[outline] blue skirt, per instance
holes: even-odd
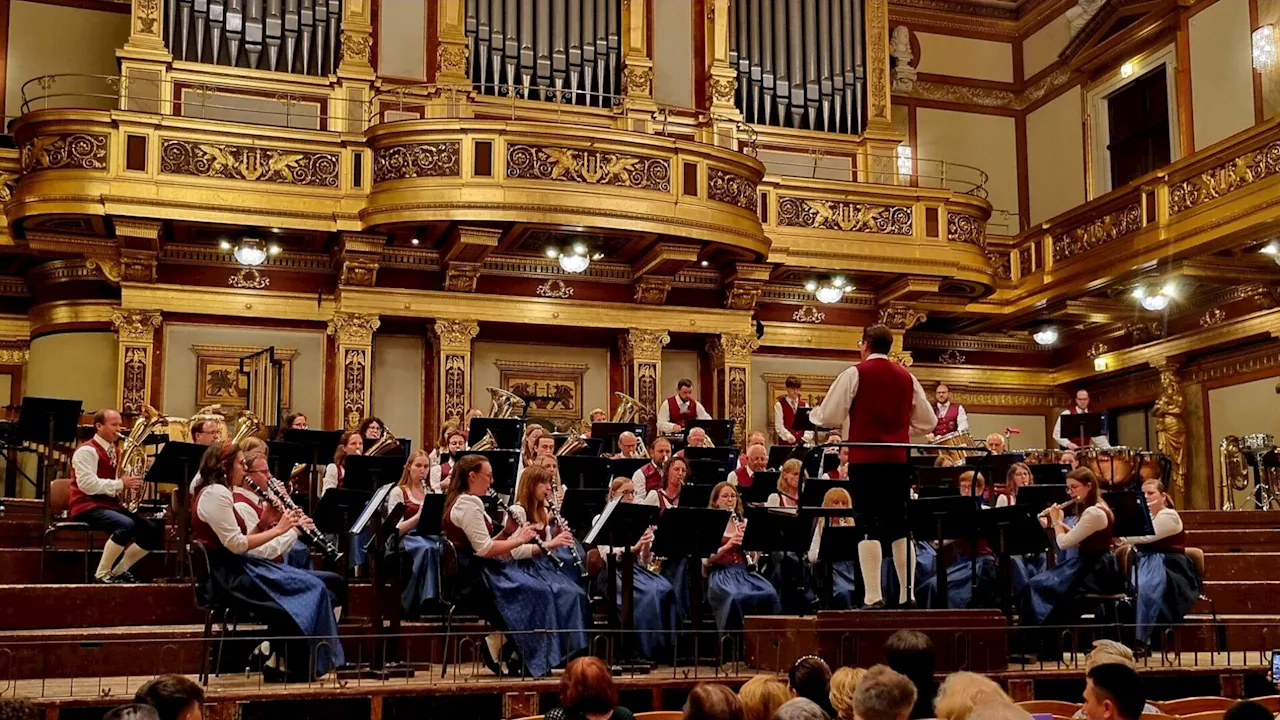
[[[583,584],[582,573],[578,566],[573,550],[567,547],[558,547],[551,552],[562,561],[560,572],[571,582],[575,584]],[[587,555],[584,547],[575,538],[574,542],[583,564],[582,568],[586,568]]]
[[[1136,568],[1137,582],[1137,606],[1136,611],[1137,639],[1148,645],[1156,625],[1172,625],[1180,623],[1198,598],[1201,588],[1201,579],[1193,562],[1182,553],[1140,552]]]
[[[683,557],[675,559],[664,559],[661,568],[661,574],[671,585],[675,594],[678,614],[681,619],[687,619],[691,617],[691,602],[687,569],[688,559]]]
[[[1026,555],[1017,555],[1012,558],[1010,573],[1015,597],[1021,596],[1026,589],[1031,579],[1045,570],[1047,566],[1045,553],[1037,553]]]
[[[799,615],[812,613],[817,604],[815,595],[811,589],[811,581],[812,571],[807,559],[794,552],[774,552],[769,554],[770,563],[768,578],[780,598],[785,613]]]
[[[636,634],[636,648],[644,657],[654,660],[664,657],[669,648],[674,646],[674,632],[678,622],[674,588],[666,578],[637,565],[634,570],[633,595],[633,628]],[[622,580],[619,572],[618,585],[618,606],[621,611],[622,591]]]
[[[575,653],[587,647],[585,624],[586,593],[580,586],[571,582],[543,556],[531,560],[486,563],[484,571],[495,605],[520,652],[522,661],[529,676],[542,677]]]
[[[976,599],[974,595],[973,564],[970,557],[964,556],[953,559],[946,569],[947,594],[947,607],[951,609],[965,609],[973,607],[995,607],[998,582],[998,563],[995,557],[988,555],[979,555],[977,559],[978,582]],[[938,606],[937,593],[937,579],[935,573],[929,573],[917,587],[917,598],[921,600],[926,607],[934,607]]]
[[[438,536],[425,537],[410,533],[400,538],[401,555],[410,567],[409,578],[402,589],[401,597],[403,610],[410,615],[414,614],[421,604],[438,597],[441,547],[442,538]]]
[[[824,609],[835,610],[855,609],[860,605],[861,595],[858,590],[858,569],[855,561],[839,561],[832,564],[831,573],[832,586],[830,596],[830,604]],[[815,570],[815,578],[818,585],[824,585],[827,581],[826,571],[819,565]]]
[[[1076,552],[1066,554],[1066,558],[1057,565],[1038,574],[1029,581],[1025,613],[1037,625],[1042,625],[1054,610],[1061,612],[1079,595],[1086,592],[1107,593],[1119,592],[1123,584],[1114,555],[1109,552],[1086,554]]]
[[[759,574],[751,572],[742,564],[714,565],[708,579],[708,599],[712,607],[718,630],[724,632],[742,629],[744,615],[775,615],[781,612],[781,603],[777,593],[769,582]]]
[[[305,570],[309,570],[313,569],[312,557],[309,547],[300,540],[297,540],[285,554],[283,560],[285,565],[296,568]]]

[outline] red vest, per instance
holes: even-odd
[[[452,460],[449,461],[441,462],[439,466],[440,468],[440,477],[441,483],[448,479],[452,466]]]
[[[236,488],[233,492],[233,498],[234,504],[245,504],[251,507],[259,518],[260,524],[263,509],[257,498],[249,491],[243,488]],[[248,530],[253,531],[259,529],[259,524],[256,524]]]
[[[793,436],[798,436],[802,433],[796,430],[794,426],[796,414],[795,409],[792,408],[787,397],[785,395],[777,397],[777,403],[780,405],[783,417],[783,425]],[[799,438],[797,437],[797,441],[789,441],[783,438],[778,439],[779,444],[790,445],[795,445]],[[806,402],[802,399],[798,399],[798,408],[808,407]]]
[[[910,413],[914,394],[912,376],[906,369],[886,358],[874,358],[858,364],[858,387],[849,410],[849,442],[907,443],[910,438]],[[856,463],[907,463],[907,449],[850,448],[849,461]]]
[[[198,509],[200,497],[211,485],[204,485],[197,492],[191,503],[191,535],[192,539],[204,545],[211,550],[223,547],[222,542],[210,525],[202,520],[199,516]],[[243,518],[233,511],[233,515],[240,530],[244,534],[249,535],[249,530],[245,525]]]
[[[748,468],[744,467],[739,467],[734,472],[737,478],[737,486],[740,488],[746,488],[751,487],[753,480],[753,475],[748,472]]]
[[[688,410],[684,412],[680,410],[677,396],[670,396],[667,400],[669,415],[669,421],[674,424],[679,424],[685,427],[689,421],[697,419],[697,400],[690,400]]]
[[[946,413],[938,414],[938,407],[935,405],[935,414],[937,417],[937,423],[933,431],[935,435],[946,435],[957,431],[958,427],[958,418],[960,407],[955,403],[949,403]]]
[[[474,551],[465,532],[451,520],[452,506],[444,514],[442,525],[443,534],[457,550],[473,553]],[[489,534],[493,534],[493,522],[487,514],[482,514]]]
[[[77,480],[73,477],[70,487],[70,496],[68,508],[68,517],[73,518],[80,513],[100,507],[118,511],[122,508],[119,501],[115,496],[105,495],[89,495],[80,490]],[[116,479],[116,465],[104,448],[92,438],[81,446],[91,446],[97,455],[97,463],[96,476],[101,479]]]
[[[1173,535],[1145,545],[1136,546],[1140,549],[1147,548],[1154,551],[1162,552],[1181,553],[1185,552],[1186,544],[1186,532],[1183,530]]]
[[[715,564],[720,565],[746,565],[746,555],[739,547],[723,552]],[[729,536],[725,534],[722,538],[722,545],[728,542]]]
[[[645,481],[645,487],[646,493],[653,490],[656,490],[661,487],[662,476],[655,464],[652,462],[640,468]]]
[[[1110,551],[1114,533],[1114,516],[1109,510],[1103,509],[1107,519],[1107,524],[1105,528],[1090,535],[1082,540],[1079,545],[1081,553],[1098,553]]]

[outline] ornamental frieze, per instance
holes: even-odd
[[[87,133],[74,133],[70,134],[46,135],[33,138],[21,146],[21,166],[24,172],[48,169],[72,169],[105,170],[108,165],[108,136],[99,134]]]
[[[997,279],[1003,280],[1007,280],[1011,279],[1011,255],[1007,252],[994,252],[988,251],[986,254],[988,261],[992,268]]]
[[[1276,174],[1280,169],[1280,140],[1269,144],[1265,147],[1234,158],[1210,169],[1198,176],[1172,185],[1170,189],[1170,214],[1175,215],[1243,188]]]
[[[969,215],[954,213],[948,213],[948,233],[947,237],[949,241],[973,244],[984,249],[986,244],[985,233],[985,224],[979,219]]]
[[[161,151],[161,173],[213,178],[266,182],[300,186],[337,188],[339,184],[339,156],[335,153],[322,153],[226,144],[203,143],[180,140],[163,140]]]
[[[511,144],[507,148],[507,177],[519,179],[542,180],[628,187],[666,192],[671,191],[669,160],[607,151]]]
[[[373,183],[409,178],[432,177],[455,177],[460,175],[460,142],[455,141],[418,143],[377,149],[374,154]]]
[[[779,200],[778,225],[785,227],[795,227],[893,235],[909,235],[913,234],[912,212],[909,206],[887,206],[831,200],[818,200],[787,196],[782,196]]]
[[[1053,238],[1053,261],[1058,262],[1114,241],[1120,238],[1138,231],[1142,227],[1140,206],[1135,202],[1068,231],[1062,235]]]
[[[758,209],[758,192],[756,184],[743,176],[713,167],[708,169],[708,199],[737,206],[755,213]]]

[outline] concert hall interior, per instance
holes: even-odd
[[[1148,717],[1243,718],[1231,705],[1249,697],[1280,713],[1280,61],[1280,0],[0,0],[0,413],[0,717],[96,720],[132,698],[156,708],[115,711],[118,718],[398,717],[743,718],[802,717],[759,704],[778,680],[835,720],[899,718],[865,703],[899,690],[900,670],[917,690],[910,718],[1064,717],[1139,719],[1116,686],[1139,690]]]

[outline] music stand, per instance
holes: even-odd
[[[826,453],[817,448],[812,448],[803,456],[802,463],[802,474],[804,477],[817,478],[824,474],[822,469],[824,460]],[[838,465],[838,455],[835,455],[836,459]]]
[[[805,479],[802,483],[799,500],[799,505],[804,508],[818,508],[822,507],[825,494],[832,489],[839,488],[849,491],[850,482],[846,480],[823,478]]]
[[[423,499],[418,523],[413,532],[417,535],[424,537],[443,536],[443,517],[446,495],[442,493],[427,493]]]
[[[721,479],[738,467],[740,452],[736,447],[723,447],[703,448],[686,447],[684,451],[684,457],[691,462],[698,460],[711,460],[719,463],[721,470]]]
[[[650,463],[652,459],[646,458],[614,458],[610,467],[610,475],[613,477],[625,477],[630,478],[634,476],[635,472],[639,470]]]
[[[520,452],[516,450],[487,450],[485,451],[466,451],[458,453],[459,458],[469,455],[478,455],[484,457],[490,463],[493,476],[491,487],[498,495],[512,496],[516,489],[516,484],[520,471]]]
[[[1142,494],[1138,491],[1120,491],[1102,492],[1102,499],[1110,508],[1114,517],[1113,535],[1117,537],[1130,537],[1151,535],[1155,533],[1149,509]]]
[[[144,482],[153,483],[170,482],[174,476],[178,478],[175,501],[179,536],[177,563],[177,571],[181,574],[186,566],[186,549],[190,533],[190,510],[189,485],[201,461],[202,456],[208,448],[200,444],[172,441],[165,444],[146,473]]]
[[[606,596],[610,619],[621,631],[621,661],[614,665],[613,672],[637,671],[647,673],[651,670],[649,664],[627,662],[635,657],[634,644],[634,568],[635,558],[631,550],[649,527],[658,522],[659,507],[623,502],[618,498],[604,506],[598,519],[583,538],[585,545],[606,545],[622,551],[620,563],[613,560],[613,552],[609,556]],[[616,594],[619,583],[621,577],[621,608]]]
[[[811,543],[813,527],[812,517],[800,514],[793,508],[784,509],[758,506],[744,508],[746,527],[741,547],[744,552],[785,552],[806,554]]]
[[[375,651],[368,666],[342,671],[337,674],[340,679],[363,678],[389,679],[414,677],[414,671],[400,662],[401,581],[399,572],[388,573],[384,563],[384,555],[399,548],[398,524],[403,518],[407,506],[401,501],[382,517],[381,510],[391,489],[396,484],[392,482],[381,486],[372,495],[350,532],[357,537],[368,529],[373,529],[373,535],[368,544],[367,553],[374,596],[373,634],[377,637],[382,653]],[[389,617],[388,625],[384,630],[383,617]],[[379,456],[369,459],[383,459]]]
[[[818,559],[825,580],[819,600],[823,608],[830,609],[834,590],[834,566],[837,562],[858,560],[857,544],[865,537],[865,532],[854,526],[837,526],[829,524],[823,528],[818,554]],[[821,508],[812,516],[816,518],[828,518],[828,523],[835,517],[852,517],[857,513],[851,508]],[[860,573],[856,579],[857,584],[861,584]],[[811,511],[806,509],[804,514],[809,515]]]
[[[995,550],[1000,566],[1000,585],[1006,617],[1012,617],[1013,588],[1011,566],[1013,556],[1046,552],[1049,548],[1049,540],[1038,520],[1027,506],[1015,505],[987,510],[979,517],[983,527],[983,536]],[[1018,491],[1020,497],[1025,487]]]
[[[1064,464],[1035,464],[1028,466],[1031,472],[1034,484],[1065,484],[1066,475],[1071,471],[1070,465]]]
[[[744,504],[763,504],[767,502],[769,496],[777,491],[777,484],[780,474],[779,470],[767,470],[754,473],[752,477],[752,484],[745,488],[739,486],[738,491]]]
[[[701,484],[687,482],[683,484],[679,497],[680,507],[691,508],[705,508],[710,504],[711,493],[715,486],[714,484]]]
[[[1034,484],[1018,488],[1015,505],[1026,507],[1033,515],[1037,515],[1051,505],[1064,503],[1070,499],[1066,484]]]
[[[964,466],[939,467],[929,466],[929,467],[915,467],[918,489],[929,488],[959,488],[959,476],[974,469]]]
[[[702,583],[702,560],[711,556],[720,548],[731,513],[727,510],[698,507],[681,506],[667,508],[661,515],[655,535],[653,551],[656,556],[671,559],[686,558],[687,586],[690,592],[690,605],[692,627],[696,638],[700,626]]]
[[[272,476],[280,480],[293,496],[303,496],[291,483],[293,468],[300,464],[305,465],[310,456],[309,450],[304,446],[284,441],[268,440],[267,444],[268,448],[268,466]],[[300,504],[309,505],[309,501]]]
[[[559,476],[562,487],[571,488],[582,488],[607,489],[614,478],[611,472],[614,461],[608,458],[582,455],[572,455],[558,457]]]
[[[525,430],[525,421],[520,418],[497,418],[482,417],[471,419],[468,428],[468,446],[476,445],[491,430],[499,448],[510,449],[521,449],[523,442],[523,437]]]
[[[735,421],[731,419],[714,419],[708,420],[694,419],[687,422],[685,434],[686,439],[688,432],[694,428],[702,428],[714,445],[719,446],[733,445],[734,439],[734,431]]]
[[[1104,435],[1104,416],[1100,413],[1067,413],[1060,416],[1060,432],[1062,438],[1071,440],[1081,447],[1089,447],[1091,438]]]
[[[53,479],[49,475],[52,466],[46,462],[46,454],[51,453],[56,443],[74,444],[77,439],[78,424],[82,409],[82,400],[35,397],[26,396],[22,400],[17,427],[17,440],[45,446],[45,452],[37,455],[37,475],[40,479],[35,488],[38,497],[43,499],[47,497],[46,489]],[[51,518],[46,499],[44,514],[47,527]]]
[[[572,492],[566,488],[560,509],[561,514],[570,528],[576,528],[575,536],[582,541],[583,530],[591,528],[593,519],[607,507],[607,492],[591,488],[572,488]]]
[[[702,459],[688,461],[689,469],[689,475],[685,482],[713,485],[726,479],[728,473],[717,460]]]
[[[405,458],[397,455],[379,455],[375,456],[351,455],[345,459],[343,485],[347,489],[371,491],[385,483],[396,483],[403,473]]]
[[[600,439],[609,453],[619,453],[617,438],[624,432],[632,432],[638,439],[645,440],[647,431],[647,424],[638,422],[596,422],[591,425],[591,439]]]
[[[978,525],[980,509],[974,496],[956,496],[910,500],[908,515],[911,534],[914,539],[936,543],[935,579],[938,595],[938,607],[946,609],[949,602],[946,564],[943,553],[943,541],[962,539],[970,543],[972,568],[971,581],[976,586],[977,540],[979,533]],[[907,583],[913,583],[912,575],[914,568],[909,568]]]
[[[332,460],[344,431],[340,430],[321,430],[288,428],[284,433],[284,441],[303,446],[310,466],[309,473],[308,496],[310,500],[309,508],[313,514],[317,511],[316,505],[318,501],[321,473]]]
[[[788,459],[795,458],[802,459],[809,453],[809,448],[803,445],[774,445],[769,447],[767,467],[771,469],[779,469]]]

